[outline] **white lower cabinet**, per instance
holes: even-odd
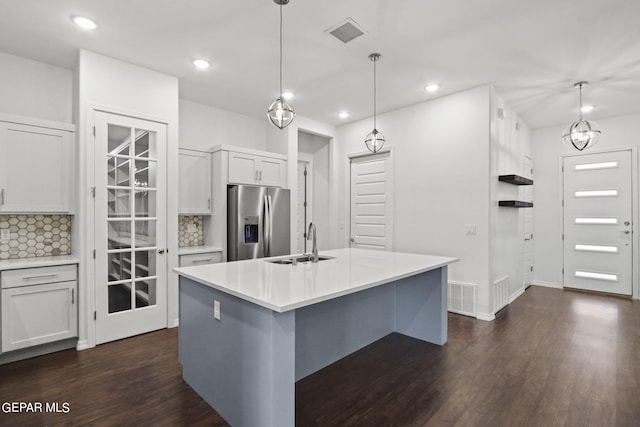
[[[76,337],[78,325],[77,302],[77,270],[75,265],[58,266],[20,269],[3,271],[0,277],[2,288],[1,293],[2,319],[2,353],[60,340]]]
[[[184,267],[198,265],[218,263],[222,261],[222,252],[204,252],[206,253],[191,254],[179,255],[179,266]]]

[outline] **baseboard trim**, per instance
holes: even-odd
[[[85,350],[90,348],[90,346],[88,344],[87,340],[79,340],[77,344],[76,349],[79,351]]]
[[[552,288],[559,289],[563,289],[563,286],[560,285],[556,283],[551,282],[547,282],[534,280],[532,284],[532,285],[537,286]]]
[[[495,314],[493,313],[477,313],[476,316],[477,319],[485,321],[491,321],[495,320]]]
[[[174,318],[170,325],[169,324],[169,328],[174,328],[179,326],[179,318]]]
[[[509,305],[519,297],[525,293],[525,288],[523,287],[519,289],[513,294],[509,297]]]

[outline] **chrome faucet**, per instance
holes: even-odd
[[[317,247],[317,234],[315,224],[311,223],[310,222],[307,234],[307,240],[312,240],[313,242],[312,255],[311,262],[316,263],[317,263],[319,259]]]

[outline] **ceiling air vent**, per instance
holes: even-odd
[[[326,31],[344,43],[347,43],[362,35],[366,33],[364,29],[358,25],[355,21],[349,18],[343,22],[333,27]]]

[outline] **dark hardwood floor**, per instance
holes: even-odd
[[[297,426],[640,426],[640,301],[530,286],[526,293],[500,313],[495,322],[485,322],[458,315],[449,314],[449,343],[440,347],[396,334],[391,335],[298,382],[296,390]],[[0,366],[0,402],[69,402],[68,414],[0,414],[0,425],[165,425],[170,426],[227,425],[224,421],[183,382],[177,356],[177,329],[160,331],[78,352],[71,350]]]

